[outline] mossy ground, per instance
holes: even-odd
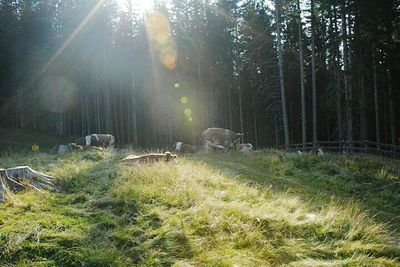
[[[89,151],[61,156],[45,153],[20,153],[4,154],[0,159],[0,167],[28,165],[35,169],[55,176],[62,193],[28,191],[16,194],[16,203],[0,204],[0,265],[39,266],[283,266],[400,266],[400,162],[375,157],[331,155],[322,158],[267,150],[256,155],[214,154],[181,157],[177,163],[159,163],[137,167],[122,166],[117,163],[124,155],[95,151]]]

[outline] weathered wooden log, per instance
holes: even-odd
[[[53,177],[36,171],[28,166],[17,166],[17,167],[5,169],[0,169],[0,202],[5,202],[5,198],[6,194],[11,200],[14,200],[13,193],[20,191],[27,187],[33,188],[39,191],[43,189],[57,190],[56,186],[53,183]]]

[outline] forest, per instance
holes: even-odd
[[[305,142],[368,140],[391,144],[400,144],[400,89],[400,0],[277,0],[273,1],[245,0],[155,0],[146,10],[136,3],[144,1],[102,0],[0,0],[0,127],[54,132],[61,135],[82,136],[92,133],[109,133],[115,136],[118,144],[129,144],[133,147],[149,147],[166,146],[178,140],[198,144],[201,131],[209,127],[221,127],[244,133],[244,139],[259,148]]]

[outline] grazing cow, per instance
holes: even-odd
[[[121,162],[128,165],[134,164],[147,163],[152,163],[160,161],[168,162],[177,158],[178,158],[178,156],[170,153],[169,151],[168,151],[163,154],[154,153],[138,156],[134,155],[130,155],[120,161]]]
[[[176,153],[187,153],[191,154],[195,153],[199,151],[199,147],[184,143],[185,142],[176,142],[176,146],[175,149]]]
[[[247,154],[256,152],[253,148],[252,144],[248,143],[244,143],[246,144],[236,144],[236,151],[239,152]]]
[[[87,135],[85,138],[86,143],[86,147],[99,147],[108,148],[106,147],[112,148],[114,147],[115,139],[115,137],[109,134],[90,134],[92,135]]]
[[[244,135],[240,133],[236,133],[227,129],[217,128],[208,128],[202,132],[201,136],[204,142],[207,152],[210,148],[213,149],[220,149],[225,151],[225,152],[232,149],[240,139],[240,138]]]

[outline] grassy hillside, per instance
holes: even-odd
[[[323,158],[269,151],[253,156],[221,154],[198,155],[179,159],[177,163],[168,164],[162,163],[138,167],[119,166],[116,162],[124,155],[114,155],[109,152],[89,151],[61,156],[46,154],[9,154],[0,158],[0,166],[9,167],[24,164],[55,176],[62,192],[56,193],[28,191],[16,194],[17,203],[0,204],[0,261],[2,265],[39,266],[127,266],[346,266],[400,266],[400,162],[372,157],[327,156]]]

